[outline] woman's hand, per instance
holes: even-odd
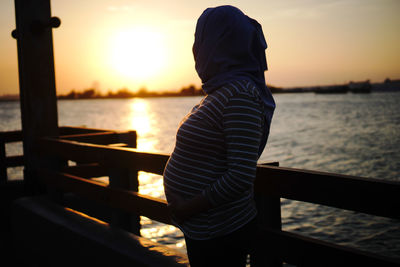
[[[173,218],[175,222],[179,224],[183,222],[191,217],[195,214],[202,212],[210,208],[210,204],[204,196],[200,194],[188,200],[183,199],[182,197],[176,194],[170,193],[168,195],[168,207],[170,214],[171,218]]]
[[[171,218],[173,218],[176,223],[182,223],[182,222],[190,217],[190,213],[188,212],[188,208],[184,199],[178,195],[177,194],[169,193],[168,196],[168,207]]]

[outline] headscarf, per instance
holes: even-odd
[[[267,87],[265,82],[264,71],[267,70],[267,65],[265,53],[267,46],[262,30],[261,25],[255,20],[247,16],[237,8],[232,6],[227,5],[213,8],[207,8],[198,19],[196,27],[193,49],[196,70],[203,83],[202,89],[208,94],[230,82],[240,80],[246,80],[255,84],[258,89],[266,111],[266,130],[260,146],[260,155],[264,148],[268,137],[270,125],[275,107],[275,103],[271,93]]]

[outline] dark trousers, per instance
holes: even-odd
[[[258,228],[256,218],[243,227],[227,235],[208,240],[194,240],[185,236],[187,251],[191,267],[206,267],[219,266],[242,267],[246,266],[247,255],[250,254],[251,262],[251,266],[262,266],[257,264],[256,256],[257,254],[255,242]]]

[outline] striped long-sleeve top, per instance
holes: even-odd
[[[185,199],[189,199],[199,194],[203,194],[212,206],[208,211],[195,215],[178,226],[189,238],[200,240],[208,239],[231,233],[238,229],[254,218],[257,212],[253,198],[253,186],[256,173],[256,166],[259,155],[259,148],[262,136],[265,130],[265,112],[257,89],[253,84],[246,81],[237,81],[229,84],[207,95],[183,120],[177,132],[175,148],[164,170],[164,186],[167,199],[170,192],[179,195]]]

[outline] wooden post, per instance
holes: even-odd
[[[109,186],[111,187],[134,191],[134,192],[138,192],[139,186],[138,175],[138,171],[131,170],[125,169],[109,169]],[[135,234],[140,236],[140,228],[141,228],[139,215],[132,215],[125,212],[119,211],[114,211],[111,220],[111,224],[125,229]],[[137,136],[136,131],[130,131],[128,136],[125,138],[119,140],[125,143],[129,146],[127,147],[137,148]]]
[[[125,169],[110,169],[109,174],[109,185],[110,187],[138,192],[138,182],[137,171],[133,171]],[[111,221],[111,225],[117,226],[133,233],[140,236],[140,215],[132,215],[128,213],[121,211],[114,211],[112,215]]]
[[[129,135],[126,137],[125,135],[124,138],[120,138],[120,141],[127,144],[129,146],[127,147],[136,148],[137,146],[137,132],[135,131],[129,131]]]
[[[58,136],[58,121],[57,106],[53,52],[52,31],[51,27],[58,27],[60,23],[59,19],[55,18],[51,18],[50,0],[15,0],[16,24],[16,30],[13,31],[12,36],[17,39],[21,111],[23,137],[23,146],[25,163],[24,178],[30,192],[34,194],[38,186],[38,180],[35,172],[42,166],[52,167],[56,166],[54,160],[40,158],[37,153],[41,148],[37,146],[39,138],[46,136]]]
[[[258,222],[261,227],[266,227],[271,228],[277,230],[281,230],[282,226],[281,219],[281,205],[280,198],[271,196],[261,195],[255,195],[255,199],[257,207],[258,213]],[[254,262],[251,258],[252,265],[259,266],[278,267],[282,267],[282,261],[280,257],[274,250],[274,244],[271,243],[270,240],[259,240],[263,243],[259,247],[263,247],[267,246],[267,250],[257,251],[257,257]],[[272,162],[270,163],[264,163],[260,165],[268,165],[279,166],[279,162]]]

